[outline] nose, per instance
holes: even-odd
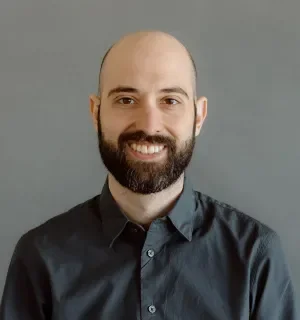
[[[162,114],[158,106],[155,105],[155,103],[146,102],[139,109],[138,114],[136,120],[136,130],[141,130],[148,134],[149,135],[154,135],[163,130],[162,123]]]

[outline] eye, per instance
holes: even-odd
[[[166,104],[171,105],[176,105],[180,103],[179,101],[173,98],[168,98],[164,99],[164,102],[166,102]]]
[[[124,97],[122,98],[117,100],[117,103],[123,104],[124,105],[133,104],[135,103],[133,99],[128,97]]]

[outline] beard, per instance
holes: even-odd
[[[176,182],[184,172],[190,163],[193,153],[195,145],[196,107],[194,104],[194,123],[190,138],[184,142],[182,146],[177,147],[175,139],[160,135],[150,136],[142,131],[138,131],[130,133],[124,133],[119,136],[117,145],[113,142],[107,139],[102,131],[100,117],[100,105],[98,112],[98,144],[99,150],[103,163],[107,169],[122,186],[136,193],[143,194],[150,194],[159,192],[167,188]],[[144,142],[164,145],[168,154],[165,159],[157,161],[145,162],[147,161],[128,159],[127,155],[128,141],[142,144]]]

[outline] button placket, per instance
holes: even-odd
[[[155,300],[156,290],[156,280],[158,277],[158,273],[156,273],[161,271],[156,269],[160,267],[155,258],[159,258],[159,255],[163,248],[163,247],[170,238],[172,234],[166,226],[166,224],[161,221],[155,221],[150,227],[147,232],[143,248],[141,252],[141,269],[140,273],[141,279],[141,314],[142,318],[148,319],[152,318],[159,313],[159,305],[156,305],[157,301]]]

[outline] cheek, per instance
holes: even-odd
[[[184,141],[191,138],[191,137],[193,133],[194,120],[194,116],[192,116],[192,118],[189,114],[188,116],[182,116],[178,118],[172,118],[170,122],[169,120],[168,123],[169,130],[172,134],[179,141]]]
[[[103,115],[102,117],[101,115],[101,127],[104,137],[109,140],[113,141],[117,141],[121,133],[125,130],[126,126],[127,125],[123,123],[123,119],[118,119],[115,117],[111,117],[107,115]]]

